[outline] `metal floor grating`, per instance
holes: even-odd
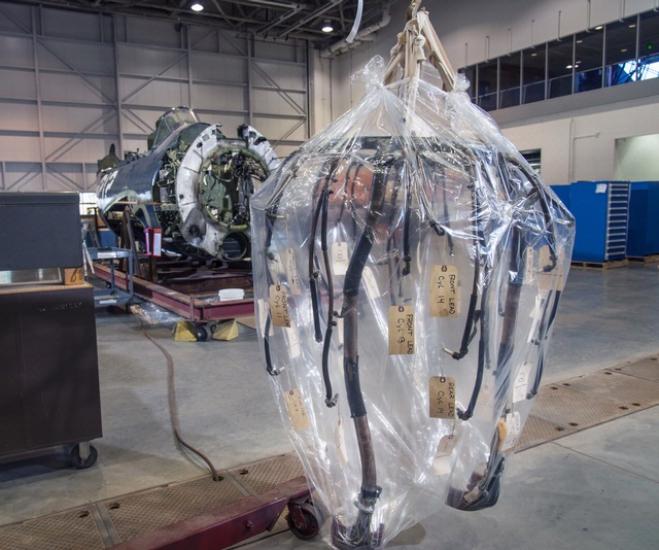
[[[0,527],[0,550],[91,550],[102,549],[106,547],[94,514],[89,508],[83,508],[41,517]]]
[[[295,455],[289,454],[266,459],[229,470],[222,482],[214,482],[208,477],[163,486],[118,497],[70,510],[0,527],[0,550],[100,550],[128,540],[137,535],[232,504],[245,495],[264,493],[278,484],[303,475],[302,465]],[[654,357],[543,386],[517,446],[518,452],[565,436],[627,414],[659,404],[659,359]],[[278,532],[286,527],[282,516],[272,532]]]

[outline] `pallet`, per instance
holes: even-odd
[[[655,255],[639,256],[629,257],[627,258],[630,262],[646,264],[654,264],[659,263],[659,254],[653,254]]]
[[[613,268],[626,267],[629,263],[627,259],[622,260],[608,261],[603,262],[581,261],[572,261],[571,263],[572,267],[591,269],[604,270]]]

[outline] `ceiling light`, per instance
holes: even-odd
[[[190,9],[195,12],[200,12],[204,10],[204,6],[202,3],[198,2],[194,2],[190,5]]]
[[[334,30],[334,28],[329,20],[325,20],[322,27],[321,28],[322,32],[329,33],[333,32]]]
[[[634,23],[630,24],[629,23],[628,28],[632,29],[635,28],[636,28],[636,24]]]
[[[594,30],[598,31],[603,29],[603,27],[604,26],[600,25],[594,28],[596,29]]]
[[[628,50],[628,48],[621,48],[620,52],[622,53],[626,53]]]
[[[535,52],[531,53],[532,58],[533,57],[535,57],[539,54],[536,52]]]
[[[566,68],[567,69],[572,69],[573,67],[573,65],[569,64],[571,65],[567,65]]]
[[[584,42],[582,41],[584,40],[580,39],[575,41],[577,42],[575,43],[580,44]]]

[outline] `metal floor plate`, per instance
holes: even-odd
[[[92,512],[87,508],[83,508],[36,518],[22,522],[0,527],[0,550],[93,550],[105,548],[103,537]]]
[[[296,455],[290,454],[286,454],[267,459],[234,469],[230,471],[231,475],[235,477],[239,482],[243,486],[252,494],[261,494],[273,488],[278,484],[304,475],[303,467]]]
[[[75,509],[0,527],[0,550],[94,550],[107,548],[140,534],[232,504],[245,495],[260,495],[281,483],[304,474],[301,464],[295,455],[289,454],[266,459],[224,472],[224,481],[214,482],[208,477],[201,478],[129,494]],[[655,358],[648,358],[591,374],[543,386],[526,424],[516,450],[519,452],[630,413],[659,404],[659,361]],[[286,526],[281,517],[273,531],[278,532]]]

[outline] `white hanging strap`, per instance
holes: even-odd
[[[419,77],[421,65],[424,61],[431,63],[437,70],[441,77],[444,90],[449,91],[454,89],[456,81],[456,74],[449,60],[445,50],[431,22],[427,10],[419,8],[420,0],[412,0],[408,14],[408,20],[402,32],[398,34],[397,43],[391,51],[390,59],[385,72],[385,84],[390,84],[395,78],[396,68],[402,68],[404,78]]]

